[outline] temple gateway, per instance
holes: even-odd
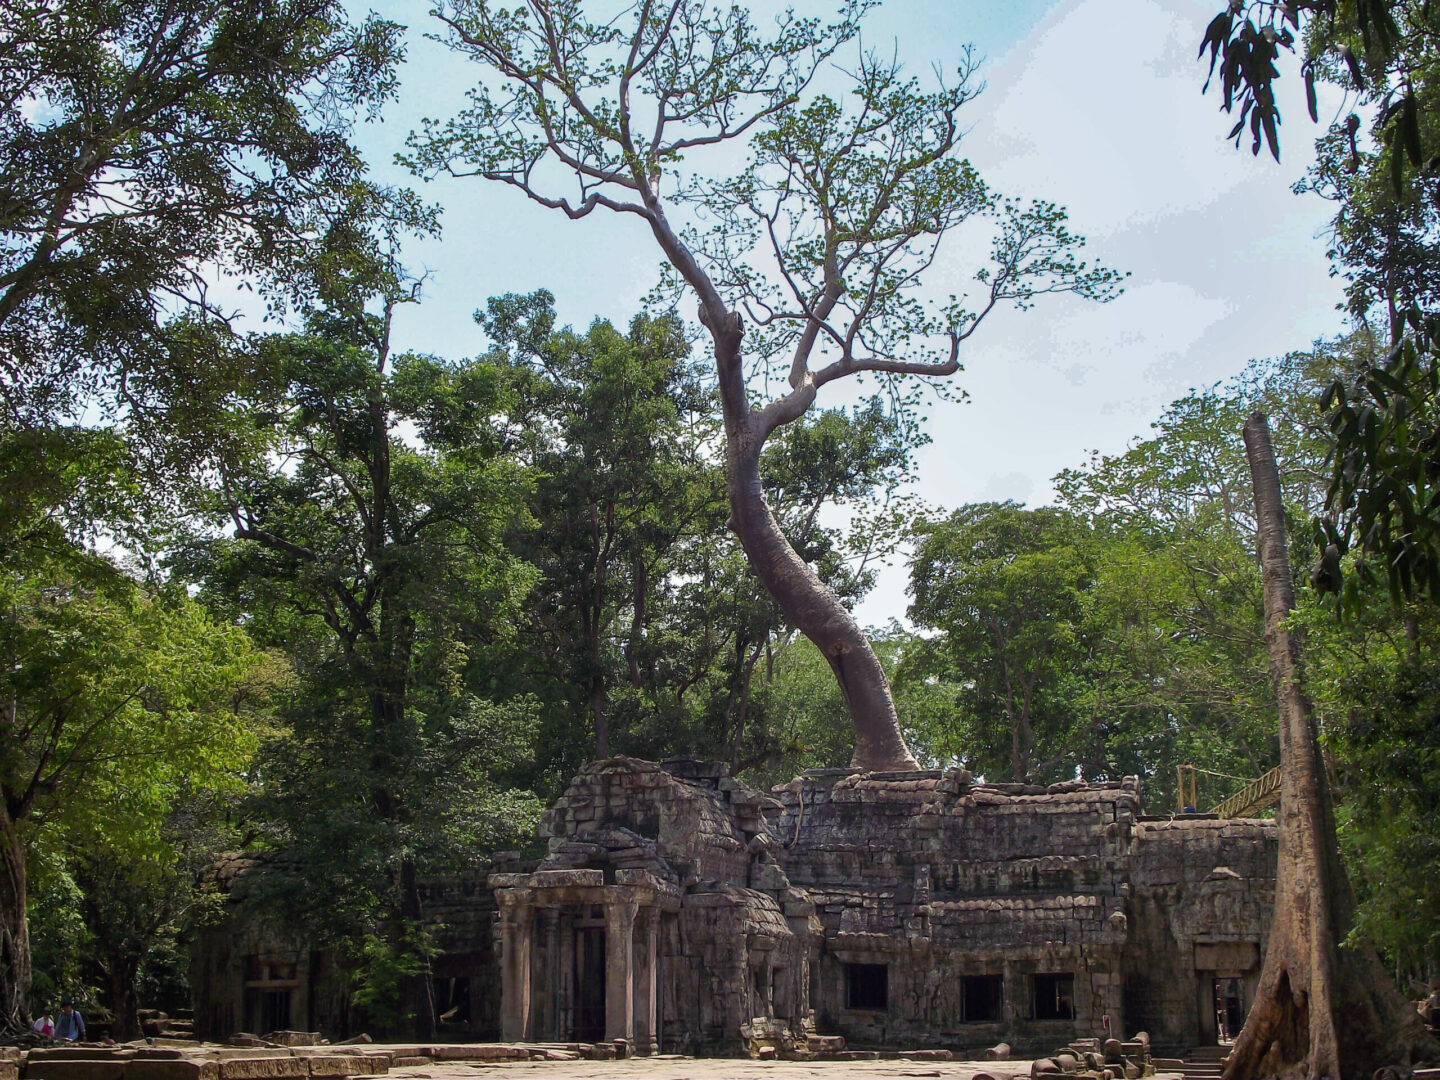
[[[1259,973],[1273,897],[1277,843],[1274,822],[1196,815],[1145,817],[1137,780],[1040,786],[976,783],[964,769],[892,774],[816,769],[765,795],[730,777],[724,765],[683,760],[658,764],[621,757],[587,765],[541,822],[549,853],[531,870],[492,874],[501,985],[499,1035],[506,1040],[569,1041],[627,1040],[636,1052],[738,1053],[760,1048],[801,1049],[816,1035],[842,1035],[852,1046],[973,1049],[1008,1041],[1017,1054],[1046,1051],[1077,1037],[1146,1031],[1160,1050],[1216,1042],[1243,1013]]]

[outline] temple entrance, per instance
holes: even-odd
[[[579,1042],[597,1042],[604,1039],[606,1027],[606,944],[604,927],[579,927],[575,930],[573,980],[573,1013],[570,1038]]]
[[[1246,1013],[1244,1005],[1244,991],[1242,979],[1237,977],[1212,979],[1217,1043],[1231,1043],[1238,1035],[1244,1024]]]

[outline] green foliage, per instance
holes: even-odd
[[[349,943],[348,967],[355,973],[351,984],[351,1000],[356,1007],[364,1011],[370,1023],[383,1030],[397,1030],[414,1016],[401,1011],[402,988],[406,981],[425,975],[428,970],[428,961],[440,952],[433,935],[421,924],[406,922],[397,936],[364,934],[358,942]]]
[[[143,374],[165,364],[164,323],[179,308],[208,317],[224,316],[206,290],[206,268],[219,266],[265,292],[273,308],[310,304],[340,279],[319,266],[360,267],[373,220],[389,232],[428,226],[428,215],[412,198],[379,189],[364,179],[364,165],[346,139],[355,110],[373,110],[394,92],[400,28],[373,17],[356,28],[336,0],[186,0],[180,3],[113,3],[106,0],[65,0],[57,4],[7,4],[0,118],[0,189],[6,193],[0,224],[0,348],[6,416],[27,426],[78,413],[88,404],[118,408],[143,404]]]
[[[1411,310],[1409,330],[1383,358],[1363,354],[1352,376],[1333,379],[1322,398],[1334,437],[1325,515],[1316,518],[1316,543],[1324,551],[1312,580],[1321,590],[1337,594],[1342,608],[1354,613],[1370,601],[1365,586],[1382,580],[1397,606],[1403,599],[1422,597],[1431,601],[1440,598],[1440,444],[1437,440],[1437,421],[1440,417],[1440,370],[1437,366],[1436,343],[1440,320]]]
[[[1083,597],[1095,574],[1081,550],[1085,543],[1085,524],[1067,513],[1049,508],[1026,510],[1012,503],[983,503],[960,508],[943,520],[920,523],[912,569],[910,618],[921,628],[939,631],[915,658],[912,676],[942,677],[956,687],[960,711],[954,722],[966,732],[959,742],[970,747],[964,764],[997,780],[1003,775],[1018,782],[1060,778],[1075,769],[1072,744],[1085,719],[1078,709],[1073,681],[1084,658]]]
[[[1293,52],[1303,30],[1305,56],[1301,66],[1311,120],[1318,121],[1316,81],[1334,81],[1355,92],[1360,104],[1374,106],[1376,135],[1395,154],[1391,171],[1396,191],[1400,190],[1405,156],[1413,167],[1419,167],[1433,142],[1421,138],[1418,88],[1425,79],[1440,23],[1426,0],[1232,0],[1208,23],[1197,56],[1211,52],[1206,90],[1219,69],[1222,110],[1231,113],[1238,104],[1241,116],[1229,134],[1238,146],[1249,121],[1252,154],[1259,154],[1262,138],[1278,162],[1280,114],[1273,93],[1282,49]],[[1352,154],[1359,121],[1346,125]]]
[[[353,307],[312,317],[308,333],[262,336],[227,344],[249,356],[254,377],[225,405],[224,426],[264,433],[247,454],[195,461],[196,481],[210,481],[208,512],[233,528],[233,538],[200,532],[172,556],[175,569],[198,585],[200,598],[292,658],[298,677],[258,758],[263,785],[247,808],[257,832],[255,845],[281,854],[251,875],[243,892],[255,903],[277,905],[321,943],[368,963],[360,942],[379,934],[401,966],[424,957],[403,926],[420,922],[418,878],[471,866],[483,853],[528,836],[540,806],[524,784],[533,753],[537,706],[514,686],[495,686],[489,651],[512,639],[516,611],[534,579],[530,570],[505,550],[503,536],[527,522],[525,470],[509,453],[503,416],[511,401],[505,373],[488,359],[455,364],[424,355],[389,355],[390,302],[378,316]],[[373,1013],[408,1014],[415,1003],[375,1000]],[[388,977],[361,985],[373,997],[396,988]]]
[[[218,624],[197,604],[176,593],[158,594],[118,575],[99,588],[61,573],[0,579],[0,597],[8,616],[0,625],[0,647],[13,661],[0,676],[0,692],[12,704],[0,717],[4,736],[0,762],[0,781],[12,821],[32,820],[42,827],[82,835],[103,831],[109,844],[138,855],[164,849],[160,831],[169,808],[181,792],[233,788],[256,743],[240,705],[263,687],[254,685],[264,666],[242,630]]]

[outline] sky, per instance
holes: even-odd
[[[1201,95],[1205,69],[1194,57],[1217,0],[888,0],[866,23],[865,45],[895,49],[912,72],[952,66],[967,42],[983,56],[984,93],[970,106],[962,151],[996,190],[1064,204],[1093,258],[1130,273],[1123,296],[1105,306],[1067,297],[1045,298],[1028,312],[998,314],[966,342],[959,381],[970,400],[930,411],[933,443],[920,452],[918,493],[937,509],[1002,498],[1039,506],[1052,499],[1051,477],[1097,452],[1114,454],[1145,434],[1164,406],[1190,389],[1224,381],[1255,357],[1277,356],[1341,331],[1340,290],[1325,260],[1328,204],[1290,191],[1311,159],[1311,143],[1320,130],[1305,113],[1293,67],[1280,82],[1283,162],[1230,145],[1216,94]],[[411,185],[442,208],[443,237],[406,247],[405,261],[426,274],[423,303],[400,312],[394,346],[455,357],[477,354],[486,344],[471,315],[491,295],[547,288],[555,294],[560,320],[582,326],[599,316],[624,326],[656,280],[657,250],[639,218],[595,213],[578,223],[526,201],[521,194],[470,177],[421,183],[392,161],[422,117],[445,118],[460,108],[475,69],[423,34],[434,31],[424,0],[371,0],[376,12],[410,26],[401,98],[356,137],[379,179]],[[898,565],[887,569],[857,614],[871,626],[904,616],[906,571]],[[941,294],[961,290],[962,254],[933,266],[932,283]],[[1321,98],[1322,125],[1342,103]]]

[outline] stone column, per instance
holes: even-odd
[[[524,1041],[529,1037],[531,997],[531,948],[533,909],[527,905],[511,902],[502,908],[502,1039],[509,1042]]]
[[[633,944],[634,922],[638,904],[628,896],[607,901],[605,905],[606,939],[606,1040],[625,1038],[634,1046],[634,984]]]
[[[637,1053],[653,1054],[658,1052],[656,1009],[658,958],[658,932],[659,910],[653,906],[641,909],[637,925],[638,953],[635,966],[634,1011],[635,1049]]]
[[[570,1041],[573,1032],[575,940],[576,935],[573,914],[569,908],[560,913],[558,926],[559,954],[558,973],[559,1003],[557,1013],[557,1041]]]
[[[541,924],[540,964],[541,982],[537,1015],[533,1029],[535,1038],[564,1041],[560,1031],[559,1008],[560,991],[558,929],[559,911],[554,908],[544,908],[539,913]]]

